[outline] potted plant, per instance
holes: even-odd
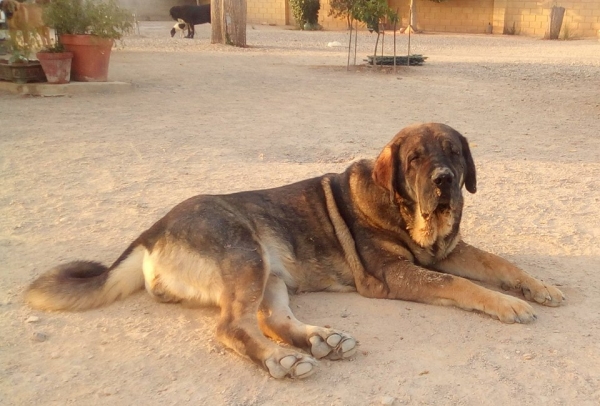
[[[107,81],[111,49],[115,39],[120,39],[124,33],[133,28],[133,14],[126,9],[119,6],[115,0],[54,0],[45,6],[43,15],[44,23],[56,30],[60,42],[66,50],[73,53],[71,72],[72,79],[76,81]]]
[[[22,84],[30,82],[37,82],[45,80],[45,75],[39,62],[34,60],[30,60],[32,49],[39,46],[38,42],[35,36],[30,36],[29,42],[18,41],[15,37],[11,36],[8,42],[8,48],[10,52],[10,59],[0,59],[0,79]]]
[[[63,44],[57,41],[54,45],[47,47],[36,53],[36,56],[42,67],[48,83],[55,84],[64,84],[70,82],[70,75],[73,55],[74,54],[65,50]]]

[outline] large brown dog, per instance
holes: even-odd
[[[408,300],[480,311],[507,323],[529,323],[536,318],[533,308],[523,300],[482,287],[467,278],[522,292],[525,298],[549,306],[558,306],[565,298],[560,291],[537,280],[500,257],[480,250],[461,241],[459,230],[463,204],[462,185],[473,194],[476,189],[475,167],[466,139],[454,129],[442,124],[425,124],[406,127],[389,143],[375,161],[364,160],[354,163],[343,173],[326,175],[273,189],[216,196],[201,195],[182,202],[133,242],[110,268],[94,262],[73,262],[53,269],[33,282],[26,294],[27,301],[36,308],[82,310],[104,305],[145,287],[152,296],[161,301],[220,305],[221,314],[217,335],[223,343],[262,366],[274,377],[306,377],[314,371],[315,358],[343,359],[355,353],[356,341],[345,333],[328,328],[306,325],[296,319],[289,307],[288,291],[356,291],[365,297]],[[284,348],[267,339],[266,335],[307,351],[312,357],[292,349]]]
[[[17,41],[17,32],[22,31],[23,41],[26,45],[32,45],[30,35],[33,33],[39,35],[42,41],[44,47],[50,46],[50,41],[49,28],[43,23],[42,16],[42,8],[39,4],[22,3],[12,0],[2,0],[0,4],[0,8],[6,16],[7,24],[9,29],[9,33],[13,41]]]

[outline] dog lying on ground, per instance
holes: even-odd
[[[26,300],[35,308],[51,310],[83,310],[106,305],[144,287],[158,301],[221,306],[221,313],[216,334],[222,343],[254,361],[276,378],[303,378],[313,373],[318,358],[344,359],[355,353],[357,343],[351,336],[335,329],[304,324],[295,318],[290,308],[288,292],[330,291],[335,292],[355,291],[369,298],[398,299],[456,307],[483,312],[506,323],[530,323],[536,318],[534,309],[524,300],[476,285],[470,279],[521,292],[525,299],[549,306],[559,306],[565,298],[557,288],[544,284],[502,258],[462,242],[459,232],[463,206],[462,186],[472,193],[476,192],[476,171],[467,140],[455,130],[444,124],[412,125],[401,130],[383,150],[375,161],[365,160],[352,163],[344,173],[325,175],[278,188],[225,195],[200,195],[182,202],[136,239],[109,268],[96,262],[77,261],[56,267],[34,281],[26,291]],[[264,336],[280,340],[311,354],[280,346]]]
[[[172,38],[173,37],[175,36],[176,32],[180,32],[180,38],[184,38],[184,31],[187,30],[189,35],[190,26],[182,20],[178,18],[178,21],[173,27],[170,32]]]
[[[31,34],[40,35],[43,47],[50,46],[50,41],[49,28],[43,23],[42,16],[42,8],[39,4],[25,3],[20,3],[14,0],[3,0],[0,3],[0,8],[5,15],[10,37],[12,41],[17,41],[17,32],[21,30],[24,44],[29,46],[32,45],[31,40]]]
[[[207,23],[211,23],[211,13],[210,4],[205,4],[203,5],[191,5],[173,6],[169,11],[171,18],[177,21],[182,20],[189,25],[188,34],[186,38],[193,38],[195,34],[195,25]]]

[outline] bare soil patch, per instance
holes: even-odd
[[[429,57],[424,65],[381,75],[364,67],[345,72],[346,48],[328,48],[327,42],[347,43],[347,32],[304,32],[261,26],[248,28],[248,50],[209,44],[209,26],[199,26],[194,41],[168,37],[172,22],[147,23],[112,56],[110,80],[133,82],[135,90],[129,93],[47,98],[0,96],[0,405],[167,405],[334,405],[405,404],[476,405],[501,404],[596,405],[600,403],[600,180],[600,127],[600,44],[596,41],[547,41],[509,36],[417,35],[412,38],[413,52]],[[349,332],[361,342],[358,354],[348,362],[322,362],[318,372],[306,381],[275,381],[254,365],[225,349],[213,338],[217,309],[190,309],[156,303],[143,292],[104,308],[82,313],[40,313],[22,305],[22,290],[37,274],[60,262],[83,258],[111,263],[138,234],[181,200],[198,193],[222,193],[277,186],[330,171],[341,171],[356,158],[373,158],[400,128],[417,121],[445,122],[468,137],[478,169],[478,194],[468,196],[462,229],[465,240],[510,259],[540,279],[559,286],[569,299],[560,309],[534,305],[539,317],[532,325],[505,325],[480,314],[407,302],[370,300],[355,294],[314,293],[295,296],[291,301],[298,318],[311,324],[330,325]],[[371,51],[375,37],[359,33],[359,61]],[[399,48],[405,47],[406,37],[398,37]]]

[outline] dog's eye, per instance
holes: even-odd
[[[460,148],[456,145],[452,143],[448,142],[449,143],[444,143],[443,148],[446,154],[457,155],[457,156],[460,155]]]
[[[409,156],[408,159],[409,164],[411,164],[415,163],[420,159],[420,155],[418,154],[413,154]]]

